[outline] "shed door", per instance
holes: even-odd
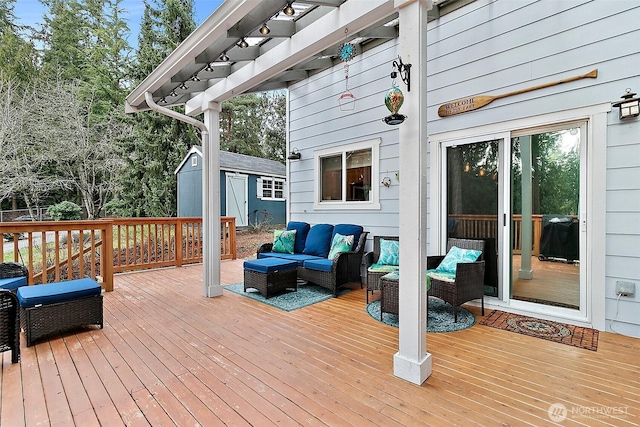
[[[236,227],[248,226],[248,202],[247,198],[248,188],[248,178],[246,175],[226,174],[226,208],[227,216],[236,217]]]

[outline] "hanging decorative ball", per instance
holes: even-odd
[[[341,45],[338,51],[340,59],[344,62],[350,61],[356,54],[356,49],[354,45],[350,43],[346,43],[342,45]]]
[[[398,87],[394,85],[391,89],[388,90],[385,96],[385,104],[389,111],[393,114],[397,114],[404,101],[404,96],[402,92]]]

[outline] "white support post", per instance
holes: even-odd
[[[203,150],[203,165],[202,169],[203,191],[203,204],[203,293],[205,297],[221,296],[223,292],[220,276],[220,270],[221,248],[220,244],[221,234],[220,207],[220,145],[219,122],[220,104],[214,103],[209,103],[209,108],[204,110],[204,122],[209,130],[207,141],[202,140]]]
[[[426,352],[426,333],[427,301],[425,273],[426,269],[427,181],[427,132],[426,99],[427,87],[426,82],[427,42],[426,38],[427,12],[431,7],[431,2],[424,0],[395,0],[395,6],[399,8],[399,53],[404,64],[411,63],[411,92],[407,91],[407,86],[398,83],[405,96],[402,114],[408,117],[399,127],[399,167],[401,174],[399,199],[400,207],[399,219],[400,251],[401,266],[400,271],[399,306],[399,350],[394,357],[394,375],[416,384],[422,384],[432,373],[432,359],[430,354]]]
[[[520,137],[520,145],[522,168],[521,193],[521,256],[521,264],[518,276],[521,279],[528,280],[533,279],[533,273],[531,260],[533,239],[532,238],[532,166],[531,135]]]

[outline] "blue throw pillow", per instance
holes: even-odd
[[[390,265],[399,266],[399,241],[393,240],[380,239],[380,254],[378,260],[378,264],[386,265]]]
[[[274,230],[274,239],[272,251],[274,252],[283,253],[293,254],[294,252],[295,239],[296,235],[296,230]]]
[[[333,230],[333,226],[329,224],[316,224],[310,229],[306,239],[305,247],[303,253],[307,255],[312,255],[319,256],[323,258],[327,258],[331,243],[332,234]]]
[[[352,235],[346,236],[336,233],[333,237],[329,253],[328,258],[332,260],[337,254],[350,251],[353,245],[354,241],[354,236]]]
[[[353,235],[354,239],[353,245],[351,250],[355,250],[358,243],[361,235],[363,231],[363,227],[358,225],[350,224],[335,224],[333,231],[333,237],[337,234],[342,234],[340,235],[346,236]]]
[[[482,253],[483,252],[479,250],[463,249],[453,246],[446,255],[445,257],[435,271],[441,273],[451,273],[455,275],[458,263],[468,263],[475,262]]]
[[[303,253],[305,247],[305,243],[308,233],[310,229],[310,224],[303,222],[290,221],[287,226],[287,230],[296,230],[296,236],[295,240],[294,253]]]

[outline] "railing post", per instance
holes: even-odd
[[[113,273],[113,225],[112,221],[107,221],[103,230],[103,237],[101,261],[101,268],[103,276],[103,286],[106,292],[110,292],[114,290]]]
[[[176,249],[175,247],[176,259],[176,266],[181,268],[183,261],[183,252],[182,247],[183,249],[182,221],[180,218],[176,218],[175,229],[175,241]]]
[[[237,258],[236,239],[236,218],[232,217],[230,222],[228,223],[230,240],[230,250],[232,257],[233,261]]]

